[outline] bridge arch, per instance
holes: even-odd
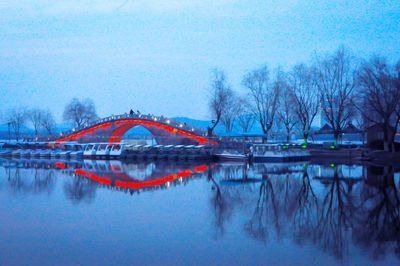
[[[142,140],[142,142],[138,142],[138,144],[143,143],[143,139],[146,143],[151,143],[156,145],[158,144],[152,132],[151,132],[146,128],[140,125],[136,125],[127,130],[121,137],[121,142],[135,140]]]
[[[186,125],[185,125],[165,119],[161,120],[156,118],[151,119],[144,117],[116,116],[118,117],[107,118],[102,120],[85,128],[79,129],[72,132],[68,132],[55,141],[59,142],[72,141],[77,141],[81,143],[100,142],[119,143],[126,132],[137,126],[141,126],[147,129],[153,136],[158,144],[172,144],[176,145],[181,144],[216,144],[216,142],[205,137],[203,132],[194,129]]]

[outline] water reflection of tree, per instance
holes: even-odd
[[[218,184],[215,180],[213,176],[214,174],[213,170],[209,167],[207,178],[208,176],[208,180],[212,182],[212,188],[213,194],[211,199],[212,207],[213,211],[214,209],[214,220],[216,231],[216,239],[224,234],[224,223],[228,216],[229,216],[228,207],[228,203],[224,198],[222,195],[220,186]]]
[[[259,189],[259,194],[257,202],[256,207],[251,218],[245,225],[245,231],[252,237],[266,242],[268,235],[268,231],[269,221],[271,220],[275,228],[277,235],[281,234],[280,233],[279,214],[278,208],[278,204],[275,195],[274,189],[270,178],[266,175],[265,175]]]
[[[306,239],[311,237],[314,242],[315,231],[317,227],[318,213],[319,207],[317,198],[315,194],[311,185],[310,179],[308,173],[306,165],[303,170],[303,174],[300,188],[297,193],[291,192],[296,195],[296,205],[293,216],[293,221],[294,229],[293,231],[294,235],[294,239],[300,244]]]
[[[75,176],[75,177],[68,180],[64,185],[64,191],[66,195],[67,198],[71,200],[74,204],[77,204],[84,201],[85,202],[89,203],[93,201],[95,197],[96,187],[97,189],[97,184],[86,178],[79,176]]]
[[[255,207],[243,226],[247,235],[253,238],[264,242],[275,233],[278,237],[287,234],[301,245],[309,241],[339,259],[344,259],[348,251],[348,246],[354,244],[369,249],[373,248],[374,257],[380,257],[394,247],[400,255],[400,198],[399,185],[394,182],[393,171],[373,184],[367,182],[361,184],[362,179],[346,176],[342,172],[342,166],[330,167],[321,172],[327,176],[319,176],[317,171],[313,171],[313,165],[299,171],[283,173],[267,167],[260,172],[264,177],[261,183],[254,183],[241,186],[220,186],[212,179],[214,191],[212,201],[216,216],[216,225],[223,233],[224,223],[240,205],[240,200],[243,200],[243,207],[247,209],[250,203]],[[224,169],[219,169],[223,177],[227,176],[238,179],[239,171],[231,169],[224,174]]]
[[[45,192],[49,193],[54,190],[55,183],[54,174],[52,170],[38,169],[27,169],[29,170],[19,168],[15,168],[13,172],[10,168],[8,171],[8,176],[9,184],[12,189],[13,193],[17,194],[36,193],[41,193]]]
[[[21,178],[20,169],[20,168],[16,168],[14,172],[14,174],[10,173],[9,178],[11,188],[14,193],[19,193],[28,191],[28,184]]]
[[[317,198],[312,188],[310,179],[307,170],[306,165],[302,171],[289,172],[274,174],[273,171],[269,173],[268,168],[263,170],[263,181],[260,187],[255,209],[251,218],[245,225],[246,232],[252,237],[266,242],[268,235],[268,227],[272,226],[277,237],[280,238],[289,231],[293,233],[297,242],[300,242],[304,239],[309,237],[311,232],[315,229],[317,221],[318,205]],[[288,227],[289,224],[294,226]]]
[[[319,191],[318,195],[314,193],[308,174],[303,177],[303,184],[298,195],[299,203],[298,208],[295,213],[294,233],[295,239],[302,240],[310,239],[328,252],[333,254],[341,260],[345,256],[352,235],[355,243],[367,248],[374,247],[374,258],[385,254],[386,249],[396,244],[396,253],[400,254],[400,203],[399,189],[395,184],[392,171],[390,176],[378,181],[376,186],[364,184],[360,195],[354,195],[353,185],[359,181],[342,175],[340,167],[334,167],[333,177],[321,178],[320,182],[326,186],[326,192]]]
[[[386,167],[383,174],[376,183],[368,185],[364,185],[362,191],[362,199],[361,206],[358,213],[361,221],[354,227],[353,234],[356,243],[367,249],[372,249],[373,258],[379,258],[385,255],[390,248],[394,248],[396,254],[400,259],[400,202],[399,187],[395,186],[394,173],[392,167]]]
[[[221,187],[216,180],[216,178],[226,181],[238,180],[238,178],[244,180],[248,177],[247,176],[246,165],[238,164],[231,165],[219,165],[213,168],[209,168],[207,175],[209,180],[212,184],[212,189],[213,193],[211,198],[211,202],[212,208],[214,212],[214,220],[216,231],[216,238],[223,236],[225,229],[225,224],[230,218],[235,208],[236,208],[242,204],[244,200],[242,197],[247,193],[243,193],[243,186],[225,186]]]
[[[351,195],[351,182],[339,177],[340,176],[338,167],[334,167],[334,177],[328,181],[328,189],[326,194],[323,198],[317,225],[315,236],[322,248],[333,253],[338,259],[343,259],[347,241],[346,236],[347,230],[352,227],[353,220],[352,213],[356,210],[352,203],[353,198]],[[346,188],[346,183],[347,185],[347,191]]]
[[[49,193],[53,191],[55,183],[54,172],[53,170],[52,170],[35,169],[35,173],[34,177],[33,188],[34,192],[37,193],[45,192]]]

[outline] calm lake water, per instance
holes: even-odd
[[[157,162],[137,163],[126,163],[118,161],[64,161],[0,160],[0,265],[7,265],[104,265],[161,264],[165,265],[200,264],[225,265],[336,265],[400,265],[400,173],[391,167],[376,167],[372,166],[298,163],[283,164],[279,163],[249,165],[233,163],[218,164]]]

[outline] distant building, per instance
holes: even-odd
[[[364,136],[363,132],[356,127],[351,123],[349,123],[346,127],[342,129],[342,132],[339,138],[340,143],[344,143],[363,144],[364,142]],[[315,140],[317,141],[328,142],[332,142],[334,141],[333,134],[334,133],[332,127],[326,123],[319,130],[315,132]]]
[[[333,134],[333,132],[332,127],[327,124],[326,122],[318,131],[317,134]]]
[[[369,147],[377,149],[383,149],[384,132],[381,126],[377,124],[371,126],[366,129],[367,135],[367,143]],[[392,139],[395,133],[395,131],[394,127],[390,127],[390,129],[388,139]]]
[[[342,133],[345,134],[361,134],[362,132],[363,131],[359,129],[351,123],[348,123],[347,127],[343,129]]]

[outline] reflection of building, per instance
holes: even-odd
[[[73,161],[20,159],[15,161],[11,160],[0,161],[0,166],[4,166],[18,170],[21,168],[29,172],[24,174],[25,179],[30,176],[34,176],[36,181],[39,181],[34,172],[38,169],[50,170],[56,173],[55,169],[63,173],[73,177],[70,187],[71,195],[78,194],[87,189],[88,193],[92,193],[97,187],[104,187],[132,193],[135,192],[153,190],[167,188],[175,185],[186,184],[188,180],[197,177],[201,177],[203,173],[207,171],[209,167],[207,164],[199,164],[195,162],[180,162],[176,164],[172,163],[158,162],[129,163],[113,160],[95,160]]]
[[[314,169],[314,173],[313,173],[316,179],[334,179],[332,178],[350,179],[361,180],[364,176],[365,175],[364,171],[364,167],[360,165],[338,165],[333,164],[329,165],[312,165],[308,167]]]
[[[368,169],[367,173],[367,177],[365,181],[369,186],[380,187],[385,187],[389,186],[394,188],[396,187],[395,180],[395,173],[393,167],[387,166],[369,166]]]

